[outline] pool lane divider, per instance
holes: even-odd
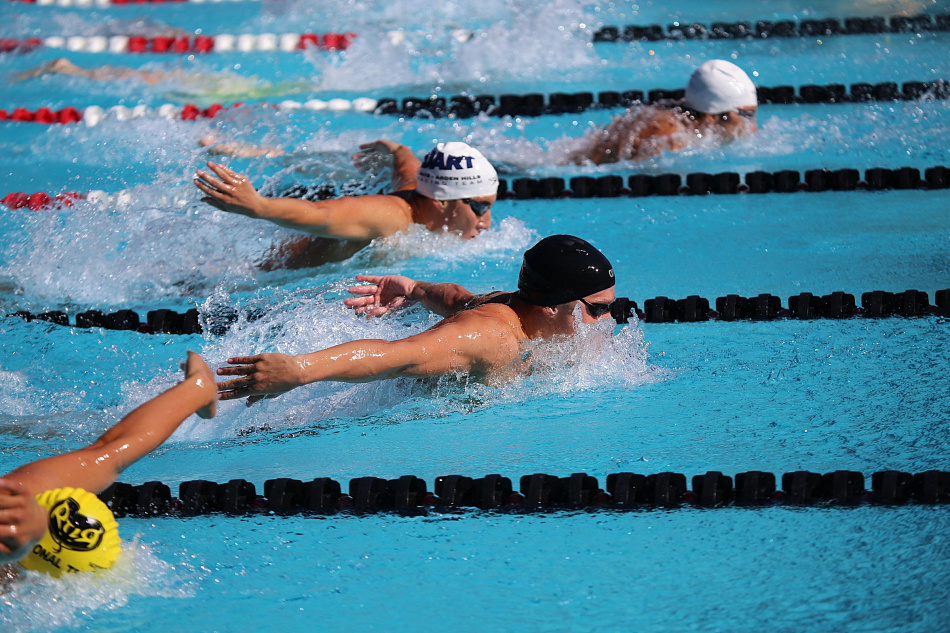
[[[432,511],[480,510],[519,513],[572,510],[606,511],[698,506],[703,508],[782,505],[808,506],[905,505],[945,505],[950,503],[950,472],[932,470],[915,474],[891,470],[872,473],[870,490],[865,490],[865,477],[861,472],[841,470],[827,473],[800,471],[785,473],[779,478],[770,472],[752,471],[735,474],[734,478],[716,470],[692,477],[689,489],[686,474],[671,472],[644,475],[628,472],[608,474],[603,490],[596,478],[581,472],[562,477],[541,473],[520,476],[518,491],[509,478],[494,473],[479,478],[451,475],[436,478],[432,493],[423,479],[410,475],[391,480],[368,476],[350,480],[346,494],[338,481],[324,477],[307,480],[280,478],[265,481],[262,495],[258,495],[256,485],[244,479],[234,479],[222,484],[206,480],[185,481],[179,485],[177,498],[171,495],[171,487],[157,480],[138,485],[116,482],[98,495],[117,516],[194,516],[211,514],[244,515],[259,513],[324,515],[390,513],[417,515]]]
[[[205,3],[218,4],[224,2],[228,3],[253,1],[258,2],[261,0],[8,0],[12,2],[17,2],[25,4],[34,4],[40,6],[52,6],[86,8],[103,8],[113,6],[123,6],[147,4],[175,4],[188,2],[189,3]]]
[[[868,168],[862,173],[854,168],[806,170],[803,177],[799,170],[760,171],[748,172],[742,176],[735,172],[708,173],[700,172],[686,174],[685,179],[679,174],[633,174],[626,179],[619,175],[592,176],[533,178],[499,179],[498,198],[519,200],[540,199],[641,197],[686,195],[697,196],[710,195],[785,193],[838,191],[939,190],[950,188],[950,168],[943,166],[926,167],[922,178],[919,169],[913,167],[889,168]]]
[[[0,53],[28,53],[40,48],[61,49],[72,52],[105,53],[153,53],[176,54],[204,54],[230,52],[285,52],[290,53],[313,49],[329,51],[341,51],[347,49],[357,35],[353,33],[265,33],[261,34],[238,34],[162,36],[120,35],[110,36],[53,36],[45,38],[0,38]]]
[[[637,25],[604,25],[592,33],[592,42],[652,42],[670,40],[760,39],[779,38],[819,38],[837,35],[896,34],[918,34],[931,31],[950,31],[950,13],[941,13],[933,16],[929,14],[857,17],[793,20],[759,20],[755,21],[717,22],[705,24],[687,20],[675,20],[665,26],[659,24]],[[27,4],[84,8],[152,4],[189,2],[196,3],[219,3],[224,0],[12,0]],[[476,34],[473,30],[458,29],[461,33],[453,32],[453,37],[465,42]],[[394,43],[401,41],[401,32],[397,30],[387,34]],[[231,2],[244,0],[226,0]]]
[[[566,93],[560,92],[547,95],[540,93],[492,95],[474,95],[407,97],[400,100],[389,97],[379,98],[375,113],[408,117],[438,118],[443,117],[467,118],[484,114],[488,116],[537,116],[581,113],[588,110],[626,107],[679,100],[684,97],[685,89],[655,89],[647,92],[637,90],[600,92],[595,96],[593,92]],[[941,79],[930,81],[910,81],[900,84],[894,82],[841,84],[837,83],[824,85],[810,84],[797,88],[786,85],[772,87],[756,86],[759,105],[780,104],[823,104],[914,101],[923,98],[942,100],[950,98],[950,82]]]
[[[928,14],[867,17],[832,18],[796,20],[757,20],[754,25],[748,21],[726,22],[714,22],[709,25],[683,20],[674,21],[665,26],[659,24],[612,26],[603,26],[594,33],[593,42],[650,42],[672,40],[758,39],[779,38],[819,38],[838,35],[894,34],[918,34],[930,31],[950,31],[950,13],[940,13],[932,17]]]
[[[313,99],[303,102],[288,100],[277,103],[262,103],[257,105],[276,110],[351,111],[369,114],[427,118],[469,118],[477,116],[531,116],[575,114],[594,109],[622,108],[681,99],[685,91],[658,89],[645,93],[640,90],[600,92],[596,98],[592,92],[540,94],[469,95],[409,97],[403,99],[359,97],[354,99],[335,98],[327,100]],[[804,85],[797,89],[793,86],[757,87],[760,105],[775,104],[820,104],[916,101],[922,99],[944,100],[950,98],[950,82],[942,79],[928,82],[911,81],[900,84],[893,82],[851,84],[850,88],[844,84]],[[81,110],[72,105],[56,110],[47,107],[0,109],[0,121],[37,123],[50,125],[82,122],[91,127],[108,118],[121,121],[154,115],[171,120],[192,120],[217,117],[243,105],[238,102],[230,105],[214,104],[204,109],[192,104],[178,105],[167,103],[154,109],[141,105],[131,108],[119,104],[105,109],[99,106],[89,106]]]
[[[843,191],[926,190],[941,190],[950,188],[950,168],[943,166],[926,168],[922,177],[919,169],[910,167],[894,169],[880,168],[865,169],[863,179],[859,170],[848,168],[836,170],[816,169],[802,173],[793,169],[774,172],[751,171],[743,176],[735,172],[686,174],[685,179],[679,174],[634,174],[625,179],[620,175],[539,178],[499,179],[498,200],[573,199],[723,194],[750,194]],[[75,200],[85,200],[102,208],[130,206],[134,201],[131,192],[122,191],[115,194],[94,190],[87,192],[66,192],[55,194],[44,192],[9,192],[0,199],[0,204],[11,210],[26,209],[35,210],[70,208]],[[323,200],[337,197],[336,187],[330,182],[310,188],[299,185],[281,193],[279,197],[293,197],[311,200]],[[187,205],[189,200],[182,198],[164,203],[178,205]]]
[[[125,121],[139,118],[156,116],[164,119],[191,121],[208,118],[214,118],[219,115],[244,106],[241,101],[228,106],[213,104],[204,109],[192,104],[178,105],[167,103],[153,109],[143,105],[132,107],[117,105],[105,109],[99,106],[89,106],[81,110],[71,106],[56,110],[44,106],[33,110],[23,107],[17,107],[10,110],[0,108],[0,121],[44,124],[48,125],[77,123],[82,122],[88,127],[96,126],[103,120]],[[372,113],[377,107],[376,100],[366,98],[346,99],[339,98],[327,100],[314,99],[303,102],[289,100],[273,104],[254,104],[258,107],[288,111],[303,109],[314,111],[351,111]]]
[[[859,307],[854,295],[840,291],[821,296],[806,292],[789,297],[785,308],[780,297],[766,293],[750,296],[731,294],[716,298],[713,303],[697,295],[691,295],[683,299],[673,299],[661,296],[646,300],[641,310],[636,302],[624,297],[617,298],[610,312],[618,324],[626,324],[635,315],[643,323],[695,323],[711,321],[770,321],[780,319],[829,319],[950,316],[950,288],[935,292],[935,305],[931,304],[927,292],[911,289],[895,293],[879,290],[862,293]],[[204,333],[203,319],[212,335],[223,336],[239,318],[239,312],[231,307],[220,307],[210,314],[201,315],[196,307],[181,313],[167,309],[149,310],[143,319],[136,311],[125,309],[110,313],[91,310],[76,314],[71,324],[69,314],[63,311],[50,311],[39,313],[20,311],[10,314],[30,322],[35,321],[82,329],[97,328],[112,330],[134,331],[145,334],[191,335]],[[259,309],[243,315],[247,321],[252,322],[264,316],[264,311]]]

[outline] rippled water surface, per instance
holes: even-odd
[[[530,2],[434,3],[267,1],[71,8],[12,3],[0,6],[0,37],[189,33],[354,32],[347,51],[263,52],[188,56],[76,53],[46,49],[0,56],[0,108],[148,106],[142,118],[63,126],[1,122],[0,197],[9,192],[104,192],[61,209],[0,211],[0,471],[90,442],[136,405],[176,382],[177,364],[191,348],[219,366],[230,356],[267,351],[304,353],[356,338],[400,338],[438,322],[416,306],[373,321],[353,317],[341,303],[357,274],[398,272],[415,278],[461,282],[475,292],[514,288],[523,251],[546,234],[575,233],[601,248],[615,266],[619,294],[632,299],[778,295],[784,304],[800,293],[922,290],[930,296],[950,286],[948,191],[839,192],[721,196],[498,201],[492,230],[469,242],[416,229],[373,243],[344,261],[304,270],[267,272],[260,266],[294,232],[204,206],[190,179],[209,157],[199,138],[267,145],[282,155],[227,160],[271,196],[295,186],[372,194],[388,186],[388,170],[358,170],[350,161],[360,143],[389,137],[422,153],[437,141],[463,139],[480,148],[506,177],[916,167],[950,164],[950,101],[761,106],[756,136],[724,147],[712,142],[631,165],[564,167],[557,162],[585,132],[610,120],[619,109],[543,117],[431,119],[270,107],[285,100],[679,88],[705,58],[731,58],[763,86],[950,79],[949,33],[937,31],[792,39],[591,43],[592,32],[606,25],[936,14],[950,12],[948,2],[738,2]],[[103,575],[58,581],[30,574],[0,594],[0,630],[105,630],[289,630],[736,631],[946,631],[948,506],[772,507],[399,516],[126,518],[119,523],[127,546],[117,568]],[[208,480],[248,479],[261,491],[267,478],[384,477],[484,476],[587,472],[604,485],[610,473],[793,471],[949,470],[947,317],[630,325],[586,329],[573,341],[534,345],[535,373],[503,384],[485,385],[462,377],[359,385],[313,384],[251,407],[223,402],[214,421],[188,420],[167,444],[123,473],[126,482]],[[185,309],[199,308],[207,330],[233,307],[238,320],[214,334],[169,336],[64,327],[15,317],[15,312]],[[19,80],[16,75],[65,55],[84,69],[104,64],[171,73],[163,82],[101,81],[58,75]],[[160,105],[244,103],[212,119],[169,121],[155,114]]]

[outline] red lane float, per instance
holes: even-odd
[[[52,197],[48,194],[44,192],[37,192],[32,194],[28,194],[24,192],[15,192],[5,195],[0,202],[10,209],[18,209],[26,207],[33,211],[49,208],[67,206],[72,206],[72,201],[86,198],[85,194],[74,192],[65,192]]]
[[[26,4],[47,5],[56,5],[62,7],[70,7],[74,6],[85,7],[90,7],[94,6],[98,8],[113,5],[123,6],[150,3],[180,3],[184,2],[201,3],[220,0],[95,0],[94,2],[75,0],[9,0],[12,2],[17,2]],[[231,2],[241,2],[249,0],[228,0]]]
[[[50,125],[83,122],[88,126],[94,126],[110,114],[112,119],[122,121],[148,115],[174,120],[194,121],[200,118],[214,118],[220,113],[224,113],[243,106],[243,102],[236,102],[228,107],[217,102],[203,109],[194,104],[187,104],[180,106],[165,104],[155,109],[151,109],[143,105],[130,108],[123,106],[114,106],[108,109],[104,109],[98,106],[90,106],[81,111],[71,106],[54,111],[47,107],[40,107],[35,111],[22,107],[17,107],[11,112],[0,108],[0,121],[30,122]],[[379,102],[374,99],[364,97],[351,100],[338,98],[325,101],[314,99],[306,102],[286,101],[272,104],[260,103],[260,107],[291,110],[304,109],[308,110],[351,111],[370,113],[375,112]]]
[[[43,39],[39,38],[18,39],[12,38],[0,38],[0,52],[27,52],[41,46],[56,49],[64,49],[74,52],[150,53],[183,54],[197,53],[275,51],[292,52],[313,49],[339,51],[347,49],[357,34],[349,33],[283,33],[245,34],[235,35],[229,34],[185,36],[161,36],[149,37],[141,35],[121,36],[54,36]]]

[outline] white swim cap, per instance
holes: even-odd
[[[717,114],[734,111],[740,108],[757,106],[756,89],[750,78],[741,68],[730,62],[723,60],[711,60],[703,64],[693,72],[686,87],[683,105],[687,108],[709,114]]]
[[[454,200],[495,195],[498,187],[498,179],[496,171],[485,157],[477,150],[462,142],[439,143],[430,153],[426,155],[418,172],[416,191],[424,196],[438,200]]]

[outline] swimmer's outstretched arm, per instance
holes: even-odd
[[[206,149],[207,152],[212,155],[223,155],[234,156],[244,158],[265,156],[263,157],[272,158],[284,155],[286,153],[279,148],[264,146],[259,146],[247,143],[239,143],[221,142],[214,135],[210,135],[201,136],[198,140],[198,144]]]
[[[356,280],[368,282],[368,285],[349,287],[348,291],[353,294],[362,296],[345,299],[344,303],[353,308],[357,314],[364,314],[368,317],[380,316],[401,306],[407,299],[421,302],[426,309],[444,317],[451,316],[470,306],[475,295],[460,285],[451,283],[433,283],[413,280],[407,277],[396,275],[379,276],[373,275],[358,275]]]
[[[408,202],[397,196],[385,195],[370,195],[322,201],[310,201],[293,198],[268,198],[261,196],[245,177],[220,164],[208,161],[207,165],[217,177],[198,169],[194,185],[207,195],[203,201],[221,210],[257,219],[265,219],[282,226],[329,238],[368,240],[391,235],[407,229],[412,222],[412,210]]]
[[[361,144],[359,152],[353,156],[354,164],[359,167],[367,167],[375,165],[380,155],[392,157],[392,191],[414,190],[416,186],[416,179],[421,162],[407,146],[383,139],[372,142]]]
[[[217,393],[212,372],[199,355],[189,351],[185,378],[182,382],[135,409],[88,447],[60,455],[36,461],[17,468],[0,479],[0,564],[20,560],[45,533],[47,515],[34,500],[34,496],[47,490],[63,487],[79,487],[96,494],[111,484],[124,469],[160,445],[193,413],[205,418],[213,417],[216,411]]]
[[[248,397],[248,405],[267,397],[275,397],[302,385],[324,381],[360,383],[399,377],[423,377],[462,373],[487,374],[506,366],[517,358],[520,339],[526,338],[517,318],[501,313],[498,306],[487,306],[450,317],[424,332],[398,341],[365,339],[339,345],[313,353],[294,356],[273,353],[230,358],[231,367],[218,368],[218,375],[240,376],[218,384],[221,400],[227,400]]]

